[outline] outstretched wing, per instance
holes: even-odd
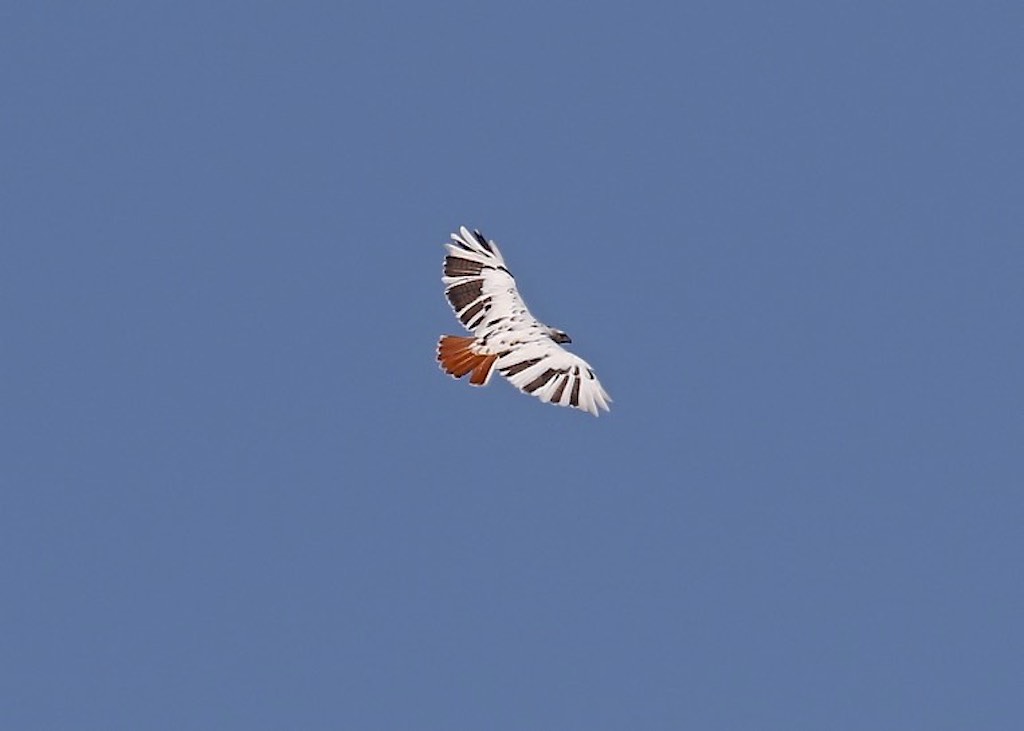
[[[598,380],[589,364],[578,356],[566,350],[549,338],[541,338],[518,345],[499,356],[495,364],[496,370],[523,392],[538,397],[541,401],[580,409],[597,416],[599,408],[609,411],[609,404],[612,400]]]
[[[515,322],[535,322],[518,292],[515,282],[495,242],[487,240],[480,232],[462,227],[459,233],[451,236],[452,242],[445,245],[449,252],[445,259],[443,281],[446,286],[445,294],[456,315],[465,328],[482,338],[497,325]]]

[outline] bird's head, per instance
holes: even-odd
[[[559,343],[572,343],[571,339],[568,334],[555,328],[549,328],[549,335],[554,342]]]

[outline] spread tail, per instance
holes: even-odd
[[[445,335],[440,338],[438,345],[437,358],[443,370],[458,379],[471,372],[470,383],[476,386],[483,386],[488,382],[498,354],[481,354],[473,351],[472,347],[475,342],[475,338]]]

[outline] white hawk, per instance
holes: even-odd
[[[443,276],[446,297],[461,322],[474,337],[443,335],[438,342],[437,357],[442,369],[457,379],[470,373],[470,383],[475,386],[486,385],[494,369],[522,391],[549,403],[581,409],[597,416],[600,408],[608,412],[611,399],[586,361],[563,348],[560,344],[572,342],[567,334],[540,322],[529,312],[495,242],[487,240],[479,231],[462,227],[445,245],[449,253],[445,258]]]

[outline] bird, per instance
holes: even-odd
[[[473,336],[441,335],[437,347],[437,359],[442,370],[457,379],[469,374],[469,384],[484,387],[495,370],[521,391],[548,403],[575,408],[599,416],[599,408],[609,412],[611,399],[586,361],[561,346],[572,341],[564,331],[543,324],[531,314],[519,293],[515,281],[496,243],[486,238],[480,231],[462,226],[447,243],[442,276],[446,297],[460,322]]]

